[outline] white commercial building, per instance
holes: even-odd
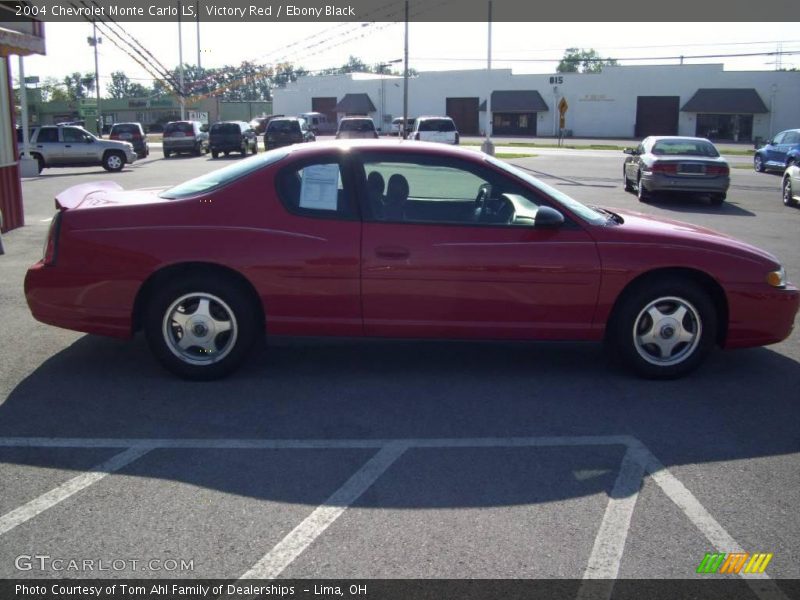
[[[558,136],[560,125],[559,103],[565,99],[564,128],[574,137],[611,137],[638,138],[653,134],[699,136],[728,141],[748,141],[767,138],[784,129],[800,127],[800,72],[774,71],[724,71],[722,64],[702,65],[630,66],[607,67],[599,74],[514,74],[508,69],[423,72],[409,80],[408,117],[447,114],[454,119],[462,135],[482,135],[486,125],[486,99],[490,92],[494,135]],[[289,115],[312,111],[324,112],[334,122],[347,114],[367,114],[386,132],[391,119],[403,116],[403,77],[353,73],[333,76],[306,76],[274,92],[273,113]]]

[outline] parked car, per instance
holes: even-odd
[[[141,124],[137,122],[129,123],[116,123],[112,125],[109,134],[110,140],[119,140],[128,142],[132,144],[139,159],[149,157],[149,141]]]
[[[269,122],[274,119],[285,116],[281,114],[279,115],[272,115],[260,117],[255,118],[250,121],[249,125],[253,128],[257,135],[263,135]]]
[[[128,142],[100,139],[79,126],[42,126],[31,128],[29,136],[30,157],[37,161],[39,172],[48,167],[87,166],[98,165],[109,171],[120,171],[126,163],[134,163],[137,159],[137,155],[132,144]],[[22,148],[22,129],[17,129],[18,143],[21,149],[20,156],[26,155]]]
[[[165,367],[183,377],[203,380],[227,375],[240,365],[261,335],[417,338],[465,338],[608,341],[614,353],[644,377],[669,378],[684,375],[699,366],[716,344],[730,349],[779,343],[792,332],[800,295],[773,254],[702,227],[634,212],[587,207],[521,169],[479,153],[438,144],[361,141],[294,145],[233,164],[165,190],[125,190],[114,182],[89,182],[58,193],[43,258],[27,271],[24,294],[35,319],[73,330],[125,338],[142,328],[154,354]]]
[[[316,138],[314,134],[310,129],[305,119],[289,117],[285,117],[271,120],[268,125],[264,137],[264,141],[265,149],[268,150],[288,145],[299,143],[313,142]]]
[[[787,206],[797,206],[800,201],[800,164],[796,163],[789,166],[786,170],[783,176],[782,186],[783,196],[783,203]]]
[[[173,121],[166,124],[164,128],[162,144],[163,148],[164,158],[169,158],[172,154],[189,153],[199,156],[209,151],[209,133],[203,130],[202,124],[198,121]]]
[[[775,170],[782,171],[794,164],[800,164],[800,129],[791,129],[779,133],[772,139],[766,142],[764,146],[755,151],[754,158],[754,169],[758,172],[771,171]]]
[[[454,122],[450,117],[437,117],[425,116],[416,118],[410,137],[414,140],[436,142],[457,145],[460,141],[460,137]]]
[[[308,112],[306,113],[301,113],[298,117],[305,119],[312,132],[316,135],[321,135],[333,133],[336,128],[335,123],[329,123],[326,115],[319,112]]]
[[[258,151],[258,142],[256,134],[249,124],[242,121],[224,121],[213,124],[210,128],[209,133],[209,142],[211,153],[213,158],[217,158],[222,152],[226,157],[232,152],[239,152],[243,157],[249,152],[255,155]]]
[[[379,137],[372,119],[368,117],[345,117],[340,120],[336,134],[336,139],[355,139],[359,138],[374,139]]]
[[[640,202],[647,202],[655,193],[666,192],[708,196],[714,205],[721,205],[725,200],[730,181],[728,164],[711,142],[704,138],[665,136],[653,136],[645,138],[636,148],[627,148],[623,151],[627,155],[623,167],[623,180],[625,191],[636,191]]]
[[[391,123],[390,132],[391,135],[399,136],[403,134],[403,118],[399,117],[393,119]],[[407,118],[405,126],[405,134],[411,133],[413,129],[415,120],[414,118]]]

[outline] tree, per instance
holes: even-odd
[[[108,97],[116,99],[125,98],[138,98],[145,97],[150,95],[147,89],[142,85],[131,81],[123,71],[116,71],[111,74],[111,83],[107,86],[106,90]]]
[[[560,73],[600,73],[605,66],[615,66],[619,63],[614,59],[604,59],[593,49],[586,50],[575,48],[567,48],[562,59],[555,70]]]
[[[46,77],[40,84],[39,86],[42,102],[59,101],[69,101],[69,96],[62,83],[53,77]]]
[[[69,100],[76,100],[86,98],[95,90],[95,76],[91,73],[86,73],[82,75],[78,72],[75,72],[70,75],[66,76],[63,81],[67,95]]]

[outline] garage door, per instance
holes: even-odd
[[[463,135],[479,135],[479,98],[446,98],[446,114],[453,119],[460,134]]]
[[[637,111],[635,131],[635,137],[646,137],[652,135],[678,135],[679,107],[679,96],[638,96],[637,101]]]
[[[318,112],[327,116],[328,123],[335,125],[337,121],[337,115],[335,109],[337,102],[336,97],[312,97],[312,112]]]

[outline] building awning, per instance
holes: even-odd
[[[492,112],[517,112],[521,113],[540,112],[548,111],[549,109],[539,92],[534,90],[509,90],[505,91],[493,91],[491,97],[491,104]],[[486,102],[484,101],[479,108],[480,111],[486,111]]]
[[[367,93],[356,93],[352,94],[346,94],[338,103],[335,108],[335,112],[339,113],[356,114],[361,114],[365,115],[371,112],[375,112],[376,108],[369,97]]]
[[[703,88],[697,90],[693,97],[680,109],[685,112],[702,113],[723,113],[746,114],[765,113],[769,112],[766,106],[756,90],[752,88]]]

